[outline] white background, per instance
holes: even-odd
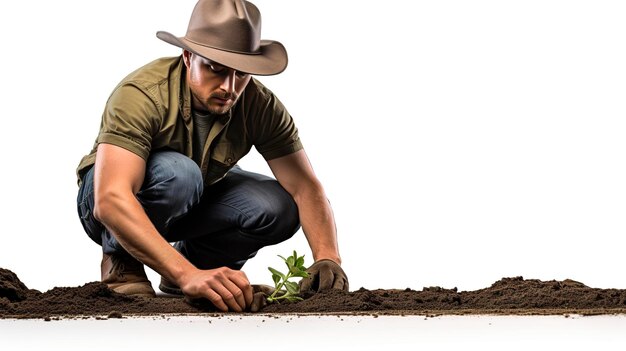
[[[521,275],[542,280],[571,278],[601,288],[626,288],[623,240],[626,230],[626,102],[626,5],[619,1],[330,1],[256,0],[264,19],[263,38],[279,40],[289,49],[290,65],[282,75],[260,79],[281,98],[295,119],[309,157],[333,205],[339,230],[340,249],[352,288],[415,288],[436,285],[468,291],[485,287],[502,277]],[[129,72],[158,57],[178,55],[180,50],[155,38],[158,29],[183,36],[195,0],[166,0],[52,1],[1,1],[0,5],[1,57],[1,166],[0,267],[12,269],[29,287],[44,290],[57,286],[74,286],[99,279],[100,248],[85,235],[77,218],[75,169],[81,157],[89,151],[96,136],[104,104],[112,88]],[[276,254],[288,255],[294,248],[312,258],[301,232],[293,240],[264,250],[243,268],[254,283],[272,283],[267,266],[281,266]],[[240,163],[248,170],[270,173],[260,156],[254,152]],[[154,284],[159,277],[150,271]]]
[[[626,316],[565,317],[561,316],[446,316],[431,318],[420,316],[395,317],[383,316],[376,318],[369,316],[268,316],[259,314],[251,316],[226,315],[221,317],[199,316],[178,316],[99,320],[65,320],[49,322],[38,320],[0,320],[0,345],[16,345],[21,350],[109,350],[113,349],[170,350],[211,350],[215,349],[256,350],[296,349],[300,351],[339,350],[421,350],[423,346],[437,350],[591,350],[623,350]]]

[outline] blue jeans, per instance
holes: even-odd
[[[254,257],[260,248],[279,243],[293,236],[300,227],[297,207],[292,197],[273,179],[263,175],[245,171],[236,166],[219,182],[205,188],[200,170],[195,162],[182,154],[172,151],[160,151],[152,154],[147,161],[145,178],[141,190],[135,195],[159,233],[169,242],[175,242],[174,247],[199,269],[209,269],[224,266],[239,270],[248,259]],[[82,224],[89,238],[101,245],[105,254],[122,254],[126,252],[113,235],[93,217],[94,200],[93,167],[84,176],[78,194],[78,213]]]

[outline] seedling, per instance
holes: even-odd
[[[298,296],[300,290],[297,282],[289,281],[289,279],[296,278],[305,278],[309,276],[304,265],[304,255],[299,257],[294,249],[293,255],[286,258],[282,256],[278,255],[284,261],[288,268],[287,274],[285,274],[271,267],[267,267],[272,274],[275,290],[267,299],[268,303],[279,302],[279,300],[296,301],[300,301],[303,299]]]

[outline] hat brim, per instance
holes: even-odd
[[[288,58],[286,50],[282,44],[276,41],[266,40],[261,40],[260,46],[258,54],[246,54],[227,51],[196,44],[182,37],[177,37],[165,31],[158,31],[156,35],[158,38],[168,43],[190,51],[203,57],[239,71],[255,75],[274,75],[283,72],[287,66]]]

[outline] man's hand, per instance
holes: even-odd
[[[327,259],[316,261],[306,272],[310,274],[308,278],[303,278],[300,282],[300,288],[301,292],[314,291],[318,292],[323,290],[332,289],[330,288],[348,291],[349,287],[348,279],[344,271],[338,264],[331,260]]]
[[[196,270],[192,273],[182,277],[180,287],[182,291],[188,298],[193,299],[204,298],[209,300],[216,307],[220,310],[225,312],[229,310],[241,312],[247,309],[253,302],[253,290],[244,272],[230,269],[225,267],[208,270]]]
[[[253,297],[253,301],[250,307],[250,312],[257,312],[267,305],[267,297],[274,293],[275,288],[271,286],[262,284],[253,284],[252,286],[254,294]],[[282,292],[278,292],[277,295],[280,296],[282,295]]]

